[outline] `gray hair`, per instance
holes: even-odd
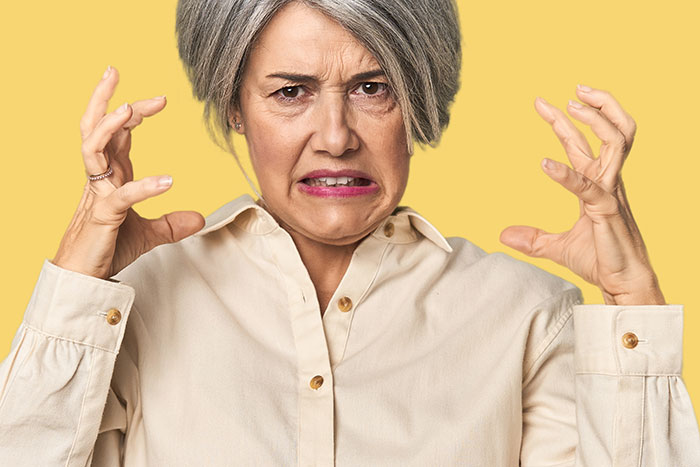
[[[457,7],[454,0],[297,0],[322,12],[339,23],[357,38],[377,60],[386,75],[393,93],[401,109],[406,130],[409,153],[413,153],[413,141],[435,147],[449,121],[449,108],[459,87],[461,60],[460,34]],[[278,10],[292,0],[178,0],[176,27],[179,52],[196,98],[205,103],[204,118],[207,129],[216,143],[236,156],[230,138],[229,110],[237,107],[242,76],[247,58],[258,35]]]

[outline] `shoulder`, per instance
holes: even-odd
[[[205,269],[210,269],[209,265],[214,264],[214,259],[221,256],[231,236],[229,229],[220,229],[201,236],[189,236],[177,242],[160,245],[145,253],[115,275],[114,278],[135,288],[138,297],[144,298],[139,292],[151,294],[155,292],[163,292],[164,288],[173,289],[187,284],[194,274],[206,274]]]
[[[484,290],[499,297],[501,301],[510,302],[522,309],[528,310],[552,302],[561,301],[573,303],[582,300],[581,292],[576,285],[531,263],[515,258],[504,252],[487,252],[466,239],[459,237],[451,237],[447,239],[453,251],[449,256],[449,269],[456,271],[458,275],[477,284],[480,290]]]

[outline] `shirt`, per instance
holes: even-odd
[[[700,466],[700,435],[691,402],[681,377],[682,305],[622,306],[583,305],[580,290],[569,282],[504,253],[487,253],[464,238],[445,238],[427,220],[408,207],[399,207],[357,246],[344,276],[322,316],[311,279],[289,234],[247,194],[211,213],[202,231],[179,242],[158,246],[108,280],[65,270],[45,260],[25,314],[0,371],[0,465],[17,466],[489,466]]]

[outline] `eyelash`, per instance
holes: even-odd
[[[303,85],[286,85],[274,92],[273,94],[277,99],[283,103],[294,103],[304,96],[292,97],[287,97],[282,94],[283,90],[293,88],[298,88],[304,92],[308,92]],[[365,94],[363,98],[381,98],[386,96],[389,91],[389,87],[387,83],[379,82],[362,82],[353,91],[360,89],[365,85],[370,84],[377,84],[382,88],[374,94]]]

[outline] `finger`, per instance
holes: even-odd
[[[116,132],[113,138],[112,148],[114,149],[114,156],[118,158],[124,155],[128,156],[129,142],[130,141],[129,134],[136,127],[142,123],[144,118],[149,117],[161,111],[165,106],[167,102],[165,96],[154,97],[154,98],[136,101],[131,104],[133,111],[131,118]]]
[[[552,105],[542,98],[539,97],[535,99],[535,108],[541,117],[551,125],[553,130],[562,144],[573,167],[577,170],[583,172],[590,164],[594,158],[592,150],[585,137],[582,133],[561,110]]]
[[[563,249],[562,234],[553,234],[537,228],[526,226],[510,226],[502,231],[500,237],[500,241],[506,245],[531,257],[543,257],[564,265],[563,258],[564,247]]]
[[[565,164],[545,158],[542,163],[542,168],[549,176],[575,195],[586,204],[586,211],[592,219],[610,217],[610,216],[619,215],[619,206],[614,195],[606,191],[596,183],[584,175],[572,169]]]
[[[162,193],[172,186],[172,178],[166,175],[164,176],[152,176],[141,179],[128,182],[123,185],[108,195],[105,201],[111,212],[115,214],[120,214],[125,212],[135,204],[144,200]]]
[[[195,233],[203,228],[205,224],[205,219],[201,214],[195,211],[176,211],[164,215],[157,219],[146,219],[146,223],[150,227],[152,234],[151,244],[149,245],[149,249],[164,243],[170,243],[179,241]]]
[[[587,86],[578,85],[576,93],[580,100],[589,105],[600,110],[603,115],[618,128],[620,132],[624,135],[628,148],[631,147],[636,133],[636,123],[632,117],[627,113],[613,96],[608,92],[603,90],[591,88]]]
[[[141,124],[144,118],[152,116],[161,111],[165,106],[167,102],[166,100],[166,96],[159,96],[153,98],[136,101],[131,104],[134,111],[131,118],[123,127],[126,129],[132,130],[136,127]]]
[[[602,181],[604,186],[610,191],[614,186],[614,184],[621,170],[626,154],[630,151],[625,137],[619,129],[599,110],[587,105],[583,105],[575,101],[571,100],[567,108],[572,117],[590,126],[593,132],[602,142],[600,153],[601,168],[598,179]]]
[[[127,102],[116,110],[105,116],[97,125],[87,138],[83,142],[82,147],[82,151],[85,167],[88,174],[94,174],[103,173],[107,168],[109,162],[104,154],[104,149],[114,134],[131,118],[132,112],[131,107]]]
[[[95,88],[80,122],[80,130],[82,139],[85,139],[93,130],[97,124],[105,114],[110,100],[119,81],[119,74],[116,69],[110,66],[105,72],[102,78]]]

